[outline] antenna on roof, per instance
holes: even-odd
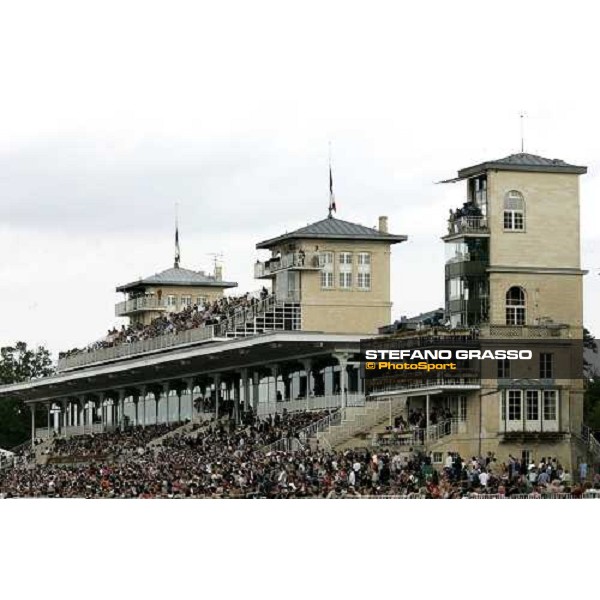
[[[328,218],[332,218],[332,211],[337,213],[336,209],[335,196],[333,190],[332,166],[331,155],[331,141],[329,141],[329,190],[330,194],[329,199]]]
[[[520,116],[520,128],[521,148],[521,153],[524,153],[524,121],[525,113],[521,112],[519,116]]]
[[[176,202],[175,207],[175,251],[174,264],[174,268],[179,268],[180,260],[180,247],[179,243],[178,220],[178,202]]]
[[[208,256],[211,256],[213,260],[213,275],[214,275],[217,280],[219,278],[216,276],[222,274],[222,268],[219,264],[219,263],[223,257],[223,252],[218,252],[220,253],[208,253]]]

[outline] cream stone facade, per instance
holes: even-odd
[[[197,305],[202,305],[223,297],[225,289],[235,287],[238,283],[223,281],[221,269],[217,268],[215,275],[208,275],[201,271],[194,271],[177,266],[143,279],[117,287],[115,291],[124,293],[126,299],[115,305],[115,315],[122,317],[128,317],[131,323],[146,325],[162,314],[182,311],[186,306]]]
[[[494,272],[494,268],[490,267],[489,281],[490,289],[490,322],[499,325],[506,324],[506,296],[511,287],[517,286],[523,289],[525,298],[525,325],[538,325],[551,322],[568,325],[573,328],[581,329],[583,325],[582,320],[583,287],[581,274],[563,273],[551,270],[524,273],[518,270],[506,272]]]
[[[272,280],[272,288],[277,298],[297,303],[301,314],[301,330],[337,333],[355,333],[374,334],[391,320],[390,281],[390,267],[391,245],[405,240],[406,236],[394,236],[387,232],[387,219],[382,217],[379,229],[372,229],[331,218],[267,242],[263,242],[256,247],[270,250],[271,258],[263,263],[257,263],[257,276]]]
[[[490,231],[493,241],[490,247],[490,265],[494,266],[527,267],[544,267],[572,269],[580,269],[580,231],[579,178],[577,174],[500,171],[488,170],[487,175],[488,217]],[[524,200],[524,228],[520,230],[508,230],[503,227],[504,202],[507,194],[513,190],[520,192]]]
[[[490,236],[489,277],[490,299],[490,323],[503,324],[507,321],[504,307],[507,291],[513,286],[522,287],[526,298],[525,324],[533,325],[551,321],[573,327],[582,327],[582,278],[584,273],[580,268],[580,229],[579,184],[578,174],[500,171],[489,170],[487,175],[488,217]],[[504,207],[506,196],[514,190],[522,195],[524,204],[523,229],[508,229],[504,227]]]
[[[391,319],[390,282],[390,248],[389,243],[357,241],[315,243],[305,239],[299,246],[320,252],[333,254],[333,285],[330,289],[322,286],[321,271],[304,271],[301,276],[300,293],[303,329],[309,331],[323,331],[357,333],[376,333],[378,328],[389,323]],[[370,256],[370,270],[371,282],[367,290],[357,286],[359,252]],[[352,280],[351,287],[340,287],[340,276],[343,267],[351,267]],[[350,265],[340,265],[341,255],[352,257]]]
[[[407,396],[407,409],[427,411],[425,446],[439,464],[449,452],[458,452],[464,457],[494,454],[499,462],[506,462],[511,456],[529,461],[551,456],[557,458],[568,469],[575,470],[580,461],[590,460],[582,440],[583,410],[583,375],[580,369],[581,340],[583,335],[583,275],[580,263],[579,175],[586,173],[586,168],[527,154],[519,154],[461,170],[456,181],[466,181],[467,195],[464,207],[451,211],[448,234],[443,238],[448,247],[446,270],[446,310],[450,332],[472,337],[483,347],[489,344],[532,348],[534,360],[508,365],[497,365],[497,372],[478,376],[473,373],[447,381],[432,382],[424,391],[396,391]],[[430,416],[451,414],[451,420],[431,426]]]

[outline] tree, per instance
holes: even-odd
[[[590,352],[597,354],[598,352],[598,347],[597,342],[594,337],[587,328],[584,328],[583,335],[583,342],[584,356],[583,363],[584,375],[589,379],[594,379],[598,374],[595,365],[589,362],[585,356],[590,357]]]
[[[595,431],[600,431],[600,377],[594,370],[592,365],[584,359],[584,367],[586,375],[586,387],[584,397],[584,422]],[[598,350],[597,342],[591,332],[584,328],[584,348],[597,354]]]
[[[25,342],[18,342],[13,346],[0,347],[0,385],[6,385],[24,382],[32,379],[51,375],[54,371],[49,351],[43,347],[30,350]],[[27,440],[30,432],[30,412],[21,399],[15,398],[0,399],[0,448],[11,448]]]

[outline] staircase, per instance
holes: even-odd
[[[215,334],[219,337],[226,337],[230,338],[251,336],[271,331],[288,331],[301,329],[301,310],[299,302],[277,300],[274,295],[270,295],[251,306],[238,309],[228,318],[215,326]]]
[[[48,451],[52,448],[55,438],[51,437],[46,439],[39,443],[35,447],[35,460],[36,464],[41,465],[46,464],[48,460],[49,456]]]
[[[358,445],[364,445],[365,441],[375,429],[386,426],[398,416],[406,412],[406,398],[397,397],[387,400],[367,401],[363,407],[349,407],[341,410],[338,422],[330,424],[328,427],[316,432],[309,442],[313,448],[319,447],[324,448],[338,449],[344,445],[351,446],[358,442]]]
[[[161,436],[154,438],[147,443],[146,447],[150,448],[152,447],[161,445],[163,441],[176,436],[185,434],[192,431],[194,424],[198,423],[188,422],[166,433]]]

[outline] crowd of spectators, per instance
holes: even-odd
[[[296,435],[306,425],[326,416],[326,412],[301,412],[273,417],[237,426],[230,420],[212,421],[197,429],[163,437],[154,445],[143,445],[147,434],[136,432],[124,438],[122,432],[100,437],[101,443],[89,446],[86,441],[67,441],[56,446],[56,451],[97,453],[104,457],[79,464],[51,464],[29,468],[5,469],[0,475],[0,497],[163,498],[348,498],[415,495],[426,498],[474,498],[487,495],[509,497],[519,494],[537,494],[570,493],[576,498],[592,487],[600,488],[600,480],[575,484],[557,459],[549,457],[528,464],[511,456],[506,463],[499,463],[493,454],[465,459],[457,453],[449,453],[440,469],[434,469],[429,457],[413,450],[359,449],[333,451],[306,444],[295,450],[270,451],[267,446],[274,440]],[[123,452],[110,450],[122,447],[135,451]],[[155,429],[154,436],[162,432]]]
[[[51,458],[59,461],[63,457],[69,457],[73,459],[84,459],[92,457],[100,457],[114,459],[123,456],[128,456],[135,452],[143,452],[145,447],[149,442],[170,432],[180,427],[183,423],[174,422],[153,425],[129,427],[122,431],[89,434],[67,437],[58,437],[54,439],[48,449],[43,452]]]
[[[77,348],[59,353],[59,358],[66,358],[80,353],[132,343],[168,334],[176,334],[192,329],[218,324],[235,315],[237,311],[243,311],[255,307],[268,296],[268,291],[264,287],[260,293],[260,299],[248,293],[238,296],[223,297],[203,305],[197,304],[190,305],[178,312],[166,312],[146,325],[138,323],[109,330],[104,338],[93,343],[82,349]]]
[[[563,467],[557,458],[543,457],[537,464],[534,460],[528,463],[510,455],[508,460],[504,463],[499,463],[493,453],[488,453],[485,458],[475,457],[464,459],[457,453],[448,453],[445,460],[443,471],[445,479],[452,484],[460,483],[479,493],[489,493],[503,495],[539,493],[572,493],[573,479],[571,473]]]

